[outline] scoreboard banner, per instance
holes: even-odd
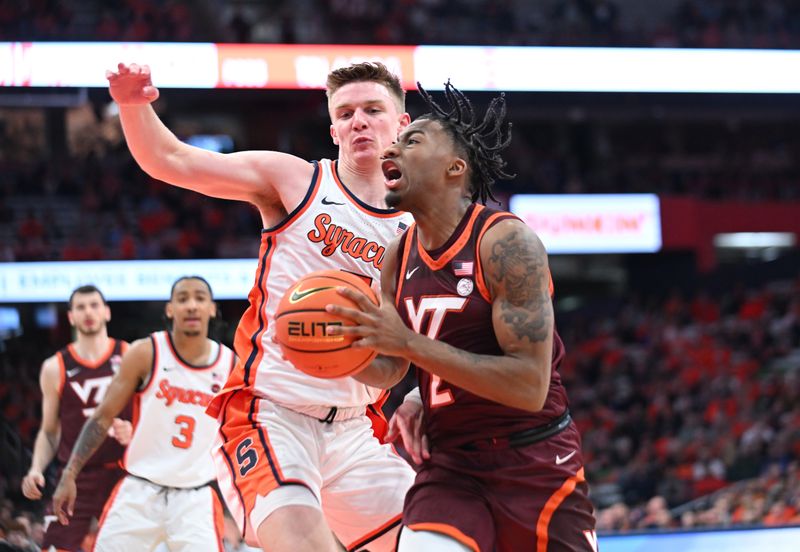
[[[222,260],[164,260],[130,261],[32,262],[0,263],[0,303],[65,302],[73,290],[82,285],[95,284],[109,301],[168,300],[171,287],[175,280],[183,276],[200,275],[210,283],[215,299],[245,299],[252,286],[257,263],[257,259],[226,259]]]
[[[115,69],[118,62],[147,64],[151,66],[155,85],[163,88],[306,89],[323,89],[328,71],[359,61],[381,61],[398,75],[407,91],[415,89],[417,80],[430,90],[441,90],[448,77],[461,89],[479,91],[714,93],[800,93],[800,50],[551,47],[316,45],[194,43],[76,42],[0,42],[0,87],[106,87],[105,70]]]

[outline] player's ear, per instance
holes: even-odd
[[[165,315],[168,320],[172,320],[174,316],[174,313],[171,302],[167,302],[165,306]]]
[[[333,124],[331,124],[330,127],[330,134],[332,138],[334,144],[338,146],[340,144],[339,143],[336,131]]]
[[[75,326],[74,318],[72,313],[71,310],[67,310],[67,315],[70,326]]]
[[[409,125],[411,121],[411,116],[407,113],[402,113],[398,118],[398,134]]]
[[[104,308],[105,312],[105,320],[107,323],[110,322],[111,318],[111,313],[110,308],[107,304]]]
[[[218,310],[217,303],[213,301],[211,303],[211,318],[216,318]]]
[[[457,177],[465,174],[467,169],[467,164],[465,160],[459,157],[455,157],[451,162],[447,170],[448,176],[453,177]]]

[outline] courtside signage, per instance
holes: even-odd
[[[659,251],[662,246],[659,201],[657,196],[652,194],[624,194],[568,195],[512,195],[509,201],[509,209],[535,230],[550,254],[618,253],[646,253]]]
[[[463,90],[494,91],[723,93],[800,93],[800,50],[542,47],[320,45],[85,42],[0,42],[0,87],[106,87],[105,70],[116,68],[117,62],[149,64],[153,71],[155,86],[166,88],[323,89],[328,71],[357,61],[372,60],[381,61],[400,76],[405,89],[415,89],[417,80],[431,90],[442,90],[444,79],[449,78]]]
[[[254,271],[257,267],[257,259],[227,259],[223,260],[177,260],[121,261],[45,262],[0,263],[0,303],[63,302],[76,287],[87,284],[98,285],[108,300],[167,300],[174,280],[187,275],[200,275],[207,279],[212,287],[216,299],[246,299],[248,290],[252,287]]]

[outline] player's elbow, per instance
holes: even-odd
[[[527,370],[519,380],[519,385],[515,386],[517,389],[517,407],[530,412],[538,412],[543,409],[546,401],[549,389],[549,373],[538,368],[531,370]]]

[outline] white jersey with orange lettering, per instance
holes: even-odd
[[[211,340],[211,350],[207,364],[195,366],[182,359],[176,350],[169,332],[163,331],[151,334],[154,351],[153,365],[150,378],[134,398],[134,433],[124,458],[125,467],[130,474],[165,487],[192,488],[203,485],[216,478],[211,455],[218,427],[217,421],[204,413],[215,393],[219,391],[231,372],[235,359],[233,351],[227,347]]]
[[[309,273],[327,269],[342,270],[369,277],[377,290],[379,286],[381,265],[387,244],[409,226],[413,220],[410,214],[394,210],[374,208],[359,200],[338,178],[336,161],[324,159],[314,163],[315,173],[307,194],[299,206],[280,224],[262,232],[259,264],[254,285],[249,295],[250,306],[243,316],[237,329],[235,347],[241,359],[227,388],[250,388],[253,394],[300,412],[310,406],[339,407],[364,407],[375,402],[382,394],[382,390],[362,384],[351,378],[322,379],[304,374],[283,358],[278,346],[273,342],[275,310],[282,297],[292,283]]]
[[[352,378],[320,379],[302,373],[282,358],[278,345],[273,342],[275,309],[292,284],[309,273],[327,269],[342,270],[369,277],[377,289],[387,244],[412,223],[410,214],[371,207],[358,199],[339,179],[335,161],[323,160],[314,163],[314,175],[303,201],[280,224],[262,232],[259,264],[254,284],[248,298],[250,303],[237,328],[235,347],[240,358],[223,392],[217,395],[207,411],[219,418],[220,445],[214,453],[219,485],[228,507],[249,545],[258,545],[257,529],[275,510],[288,506],[303,506],[321,509],[330,528],[349,551],[367,549],[377,552],[394,550],[405,495],[414,478],[414,471],[389,445],[380,443],[387,426],[380,407],[388,392],[364,385]]]

